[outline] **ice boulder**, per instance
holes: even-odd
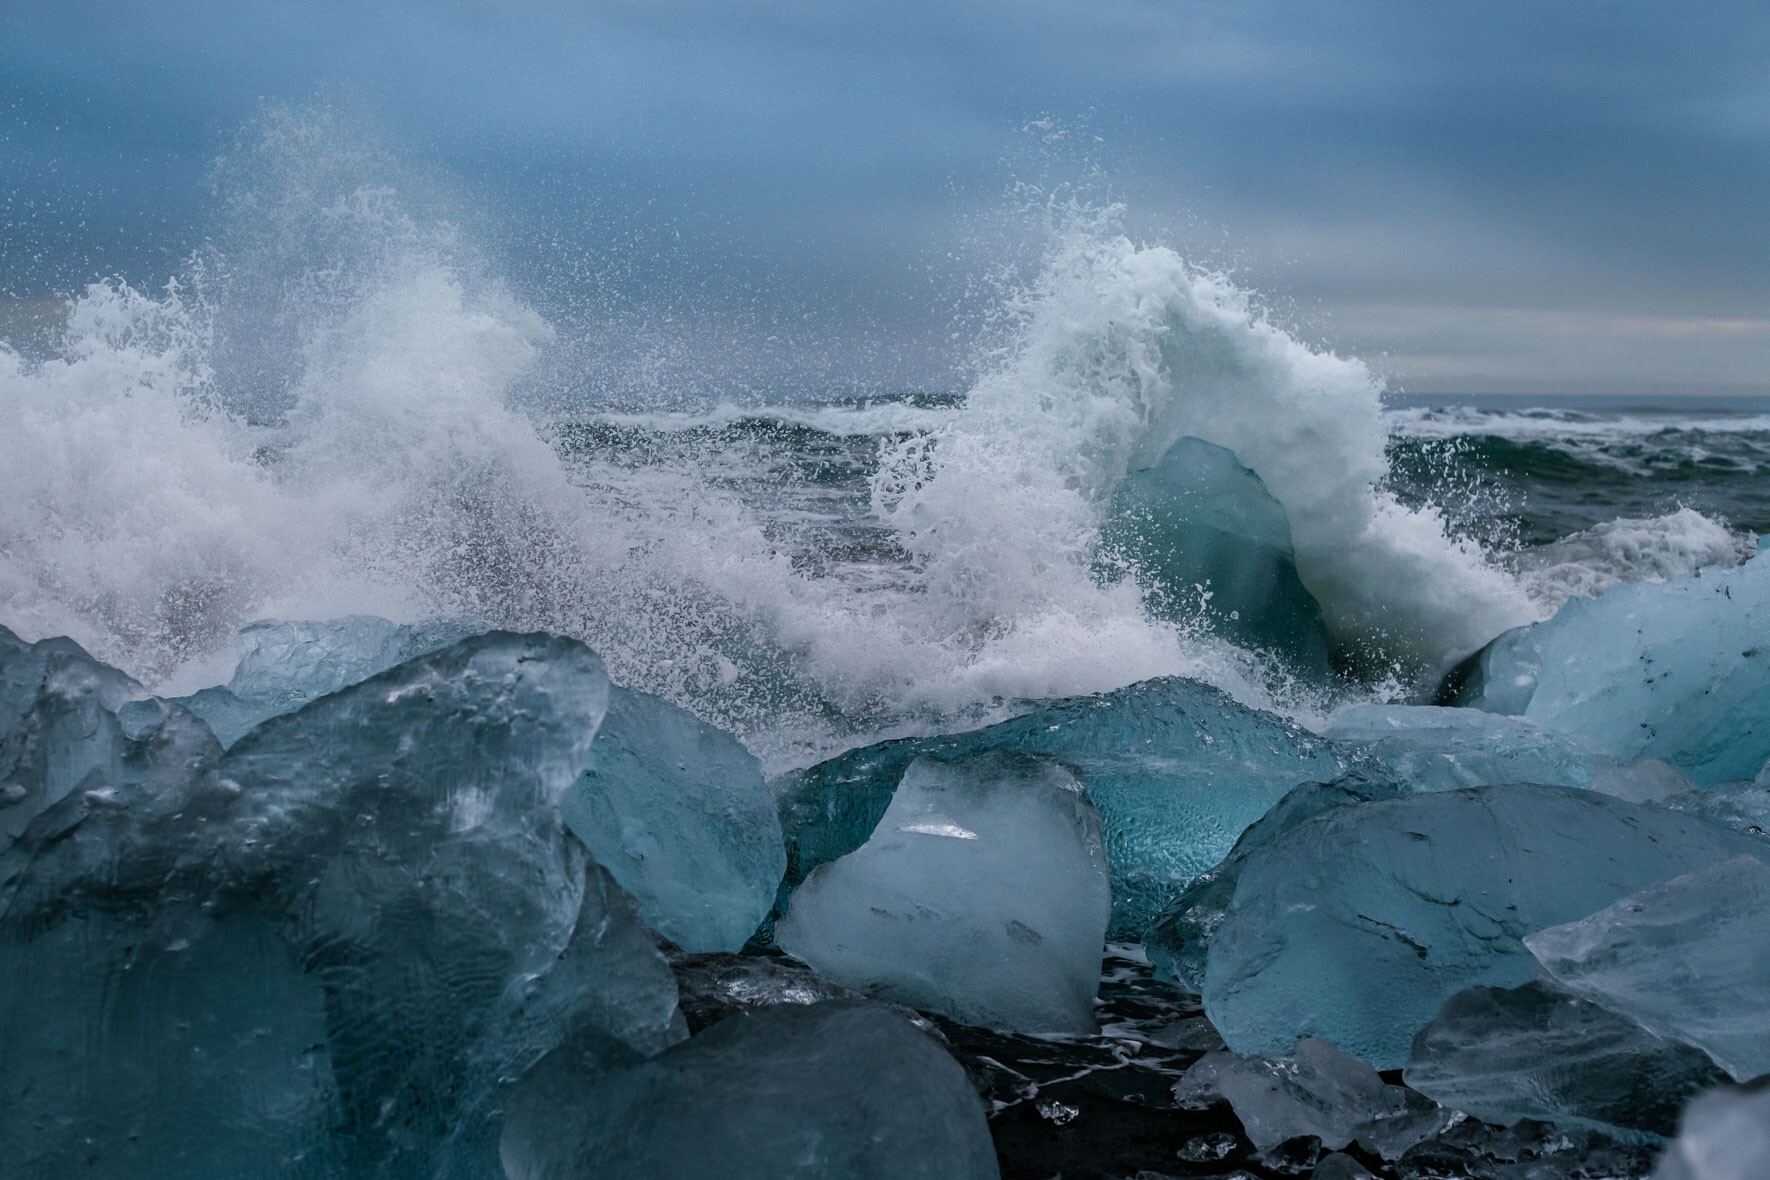
[[[672,976],[634,905],[562,825],[558,801],[580,773],[606,701],[607,679],[596,656],[570,640],[493,633],[407,663],[261,725],[205,772],[156,791],[133,789],[72,794],[32,825],[6,862],[14,883],[0,921],[0,971],[9,972],[0,1086],[6,1118],[45,1174],[72,1160],[100,1175],[483,1175],[494,1163],[501,1102],[510,1082],[572,1033],[594,1034],[621,1050],[620,1061],[659,1050],[684,1035]],[[137,739],[146,749],[176,751],[184,710],[165,705],[161,723]]]
[[[768,914],[786,867],[786,855],[775,798],[764,782],[759,763],[736,739],[653,695],[611,687],[607,714],[591,748],[590,764],[565,797],[564,819],[597,859],[638,901],[651,927],[687,951],[738,950]]]
[[[1631,1018],[1651,1031],[1701,1048],[1740,1082],[1770,1073],[1770,868],[1753,856],[1740,856],[1651,886],[1581,920],[1531,934],[1523,941],[1547,972],[1564,988]]]
[[[1409,792],[1394,780],[1354,773],[1331,782],[1300,784],[1243,833],[1224,860],[1194,879],[1144,935],[1144,947],[1158,975],[1195,996],[1203,991],[1209,942],[1227,915],[1244,864],[1249,856],[1301,822],[1334,807],[1401,797]]]
[[[809,1005],[785,1005],[732,1016],[650,1060],[603,1076],[580,1071],[570,1046],[545,1058],[517,1087],[502,1136],[502,1159],[508,1180],[694,1180],[715,1175],[731,1180],[844,1177],[986,1180],[999,1174],[981,1103],[960,1067],[936,1042],[890,1011],[873,1005],[828,1001]]]
[[[1334,745],[1269,714],[1248,710],[1214,688],[1184,678],[1159,678],[1108,693],[1043,702],[1022,716],[974,732],[882,742],[785,776],[776,783],[788,845],[787,890],[818,865],[860,848],[880,821],[907,766],[921,756],[955,757],[1001,751],[1053,758],[1074,769],[1103,821],[1114,903],[1111,937],[1135,939],[1189,881],[1222,859],[1243,830],[1299,783],[1337,778],[1347,763]]]
[[[1650,760],[1621,766],[1590,739],[1543,726],[1526,718],[1496,714],[1468,708],[1359,704],[1341,708],[1332,715],[1322,733],[1329,739],[1363,748],[1394,777],[1417,792],[1514,783],[1533,783],[1592,788],[1640,803],[1689,788],[1689,783],[1668,766]]]
[[[1630,1019],[1538,981],[1510,990],[1477,986],[1454,995],[1414,1040],[1404,1075],[1407,1084],[1438,1102],[1488,1123],[1507,1126],[1529,1119],[1626,1138],[1672,1133],[1685,1101],[1726,1078],[1705,1054],[1685,1044],[1655,1036]]]
[[[776,925],[777,944],[831,979],[916,1007],[941,1011],[964,1023],[1039,1033],[1092,1033],[1096,1028],[1093,1004],[1112,901],[1099,817],[1069,770],[1048,761],[995,752],[950,763],[928,758],[911,763],[878,826],[863,847],[815,869],[791,896],[789,909]]]
[[[1588,736],[1619,761],[1648,756],[1669,763],[1700,786],[1752,778],[1770,757],[1770,644],[1762,635],[1762,621],[1770,606],[1770,555],[1761,553],[1736,569],[1712,568],[1665,583],[1620,585],[1596,599],[1572,599],[1550,620],[1499,637],[1477,657],[1456,701],[1497,712],[1517,713],[1551,727]]]
[[[1525,935],[1588,915],[1654,882],[1743,854],[1770,860],[1770,845],[1699,819],[1570,787],[1516,785],[1423,794],[1328,809],[1292,827],[1246,857],[1225,916],[1210,940],[1203,990],[1204,1009],[1231,1049],[1244,1054],[1283,1054],[1303,1037],[1319,1036],[1383,1069],[1403,1065],[1414,1035],[1455,992],[1477,985],[1516,987],[1536,976],[1537,966],[1522,942]]]
[[[241,629],[235,641],[240,657],[229,684],[205,689],[177,701],[205,720],[225,746],[230,746],[257,724],[300,707],[307,702],[359,682],[404,661],[443,648],[488,628],[451,620],[431,620],[404,625],[374,616],[351,616],[328,620],[260,620]]]
[[[1686,1110],[1678,1138],[1664,1152],[1653,1174],[1653,1180],[1763,1180],[1770,1175],[1770,1085],[1761,1084],[1745,1088],[1723,1087],[1696,1098]]]
[[[1770,781],[1761,773],[1757,781],[1724,783],[1708,789],[1693,789],[1678,793],[1661,800],[1661,805],[1673,810],[1710,819],[1740,832],[1762,837],[1770,834]]]
[[[1387,1158],[1396,1158],[1416,1143],[1443,1130],[1451,1116],[1402,1086],[1386,1084],[1371,1066],[1318,1039],[1301,1040],[1292,1055],[1284,1057],[1240,1057],[1225,1051],[1214,1051],[1197,1060],[1173,1087],[1174,1098],[1181,1107],[1203,1107],[1220,1098],[1230,1104],[1250,1141],[1264,1153],[1293,1138],[1314,1137],[1327,1149],[1341,1149],[1356,1141]]]
[[[1182,622],[1202,617],[1215,632],[1239,644],[1278,653],[1300,670],[1323,678],[1329,673],[1328,646],[1321,608],[1298,576],[1289,521],[1282,506],[1232,451],[1192,436],[1178,440],[1153,467],[1129,472],[1116,489],[1100,537],[1098,566],[1106,577],[1131,573],[1142,587],[1146,607],[1154,616]]]
[[[143,691],[130,677],[93,659],[72,640],[56,637],[29,644],[0,627],[0,854],[6,850],[35,818],[76,789],[100,789],[115,785],[128,741],[115,712]]]

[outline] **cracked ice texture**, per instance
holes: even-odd
[[[1655,1035],[1628,1018],[1538,980],[1514,989],[1474,987],[1454,995],[1414,1040],[1404,1075],[1408,1085],[1439,1102],[1489,1123],[1506,1126],[1528,1119],[1584,1128],[1627,1139],[1672,1133],[1682,1106],[1694,1095],[1725,1080],[1725,1074],[1700,1050]]]
[[[1770,868],[1754,857],[1740,856],[1654,885],[1578,921],[1533,933],[1524,942],[1546,971],[1565,989],[1634,1019],[1654,1033],[1699,1047],[1741,1082],[1770,1072]]]
[[[0,960],[8,996],[0,1070],[2,1139],[24,1143],[28,1175],[81,1164],[95,1174],[136,1177],[235,1174],[330,1176],[477,1175],[485,1171],[507,1082],[575,1029],[593,1028],[631,1054],[657,1051],[682,1034],[673,979],[632,904],[561,825],[557,802],[581,769],[604,708],[608,683],[599,660],[579,643],[550,637],[490,634],[405,664],[262,725],[224,756],[189,714],[171,705],[138,742],[164,773],[116,790],[71,794],[32,825],[5,860]]]
[[[1615,586],[1596,599],[1571,599],[1552,619],[1502,635],[1481,652],[1457,702],[1496,712],[1518,714],[1554,728],[1587,736],[1618,760],[1646,757],[1664,760],[1700,786],[1753,778],[1770,758],[1770,647],[1761,623],[1770,607],[1770,554],[1761,553],[1736,569],[1710,569],[1665,583]]]
[[[1585,916],[1649,884],[1741,854],[1770,859],[1770,846],[1705,821],[1574,788],[1516,785],[1427,794],[1331,808],[1281,833],[1246,857],[1225,916],[1209,943],[1203,993],[1207,1015],[1237,1053],[1285,1054],[1301,1037],[1317,1036],[1384,1069],[1405,1063],[1411,1040],[1453,993],[1477,984],[1507,987],[1528,983],[1538,969],[1521,939],[1536,931]]]
[[[688,951],[739,950],[768,914],[787,864],[778,810],[756,759],[734,738],[656,696],[612,687],[608,713],[591,749],[591,763],[565,798],[565,820],[598,860],[636,898],[653,929]]]

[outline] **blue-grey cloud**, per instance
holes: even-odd
[[[212,162],[268,101],[326,101],[357,113],[418,168],[449,179],[519,277],[556,291],[593,266],[624,299],[665,304],[691,290],[698,306],[814,308],[859,332],[937,342],[951,305],[930,275],[1017,175],[1100,173],[1099,187],[1127,200],[1132,226],[1238,267],[1329,340],[1388,353],[1388,369],[1417,385],[1528,383],[1523,357],[1553,386],[1627,382],[1762,389],[1768,365],[1756,329],[1726,328],[1724,346],[1683,348],[1675,373],[1638,357],[1645,321],[1684,341],[1707,325],[1770,321],[1770,11],[1750,2],[1676,6],[1636,0],[1429,5],[1373,0],[1347,4],[1078,2],[731,3],[679,0],[235,3],[181,0],[151,6],[65,0],[9,14],[0,46],[0,291],[36,296],[117,269],[142,278],[169,267],[209,226]],[[1049,155],[1016,128],[1051,114],[1082,148]]]

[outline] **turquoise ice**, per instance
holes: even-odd
[[[451,620],[433,620],[403,625],[375,616],[349,616],[330,620],[262,620],[242,627],[235,641],[240,658],[228,684],[199,691],[178,701],[203,718],[228,747],[259,723],[295,709],[312,700],[361,681],[406,660],[443,648],[488,628]]]
[[[1237,643],[1278,654],[1299,670],[1320,678],[1329,674],[1328,645],[1321,608],[1298,577],[1289,519],[1261,480],[1228,449],[1192,436],[1179,439],[1152,467],[1129,472],[1116,488],[1101,535],[1099,567],[1107,577],[1132,573],[1144,591],[1145,606],[1155,617],[1188,622],[1201,617],[1214,631]]]
[[[1681,1107],[1694,1095],[1725,1080],[1726,1075],[1702,1052],[1679,1042],[1658,1037],[1630,1019],[1538,980],[1515,988],[1474,987],[1455,994],[1413,1041],[1404,1074],[1407,1084],[1436,1101],[1489,1123],[1508,1127],[1526,1118],[1633,1140],[1674,1132]]]
[[[1770,758],[1770,642],[1763,633],[1763,620],[1770,607],[1770,556],[1761,553],[1735,569],[1713,568],[1665,583],[1615,586],[1596,599],[1572,599],[1550,620],[1500,637],[1479,655],[1458,702],[1498,712],[1519,714],[1548,726],[1588,737],[1619,761],[1648,756],[1667,762],[1701,786],[1753,778]]]
[[[964,1023],[1038,1033],[1090,1034],[1097,1029],[1093,1006],[1112,901],[1098,815],[1069,771],[1048,761],[995,753],[949,763],[925,758],[909,765],[879,825],[863,847],[813,870],[790,898],[790,908],[776,926],[777,944],[833,980],[912,1006],[944,1012]]]
[[[824,1177],[876,1177],[882,1180],[994,1180],[999,1171],[981,1103],[959,1065],[930,1037],[885,1007],[848,1001],[828,1001],[807,1005],[784,1005],[733,1015],[648,1061],[609,1074],[581,1068],[576,1045],[550,1055],[519,1084],[503,1134],[501,1155],[508,1180],[600,1180],[614,1176],[659,1180],[817,1180]]]
[[[1230,1047],[1240,1053],[1284,1054],[1302,1037],[1318,1036],[1382,1069],[1403,1065],[1414,1033],[1427,1024],[1450,996],[1471,985],[1518,986],[1534,977],[1538,968],[1521,939],[1541,929],[1584,917],[1652,883],[1742,854],[1770,860],[1770,845],[1699,819],[1574,788],[1517,785],[1443,792],[1330,808],[1276,836],[1245,858],[1226,914],[1209,941],[1203,991],[1205,1010]]]
[[[0,854],[4,852],[38,816],[75,790],[115,788],[120,782],[129,743],[115,711],[144,692],[139,685],[124,674],[95,660],[69,638],[52,638],[29,644],[0,626]]]
[[[1657,798],[1690,785],[1667,765],[1649,760],[1620,764],[1589,738],[1547,727],[1529,719],[1466,708],[1359,704],[1336,710],[1323,731],[1326,738],[1365,749],[1393,777],[1417,792],[1522,782],[1587,787],[1639,802]]]
[[[0,920],[0,970],[8,974],[0,1116],[29,1147],[27,1175],[80,1166],[91,1174],[136,1177],[207,1175],[483,1175],[493,1149],[506,1085],[574,1030],[593,1029],[631,1055],[658,1051],[683,1034],[673,979],[631,900],[595,865],[559,819],[559,799],[579,774],[605,707],[607,679],[596,656],[572,640],[493,633],[402,665],[261,725],[215,763],[188,755],[219,749],[186,712],[172,706],[135,740],[147,760],[159,755],[185,766],[146,785],[70,795],[33,825],[5,859],[8,887]]]
[[[608,712],[591,748],[590,764],[564,798],[564,819],[597,859],[637,899],[652,928],[688,951],[739,950],[768,914],[787,864],[778,810],[756,759],[733,737],[657,697],[616,687],[610,689]]]
[[[1159,975],[1195,995],[1203,991],[1210,940],[1228,915],[1243,866],[1253,853],[1300,823],[1331,808],[1398,797],[1409,793],[1404,786],[1386,778],[1353,773],[1331,782],[1302,784],[1289,793],[1243,833],[1223,861],[1196,877],[1147,931],[1142,942]]]
[[[1110,937],[1135,939],[1192,879],[1222,859],[1242,831],[1298,783],[1337,778],[1347,765],[1337,747],[1276,717],[1245,708],[1214,688],[1184,678],[1159,678],[1103,694],[1042,702],[1022,716],[973,732],[884,742],[847,753],[777,781],[790,860],[785,887],[791,888],[815,867],[861,847],[883,816],[906,766],[921,756],[951,759],[999,750],[1057,759],[1075,771],[1103,821],[1114,903]]]
[[[1582,919],[1531,934],[1523,941],[1545,970],[1565,989],[1631,1018],[1654,1033],[1699,1047],[1741,1082],[1770,1072],[1770,868],[1754,856],[1741,856],[1654,884]]]

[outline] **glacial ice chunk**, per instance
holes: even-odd
[[[444,648],[488,628],[451,620],[431,620],[404,625],[373,616],[351,616],[327,620],[262,620],[243,627],[235,640],[241,656],[228,685],[205,689],[178,701],[207,722],[225,746],[230,746],[261,721],[295,710],[310,701],[359,682],[407,660]]]
[[[1242,707],[1214,688],[1184,678],[1158,678],[1103,694],[1043,702],[1021,717],[967,733],[890,741],[854,750],[777,781],[790,864],[782,892],[795,886],[814,868],[862,846],[884,813],[906,766],[925,754],[947,759],[999,750],[1057,759],[1076,771],[1103,822],[1115,906],[1109,937],[1135,940],[1191,879],[1220,861],[1243,831],[1298,783],[1336,779],[1347,766],[1337,747],[1273,716]]]
[[[630,1057],[659,1050],[683,1034],[673,979],[633,903],[562,827],[558,801],[580,772],[605,704],[606,677],[596,656],[570,640],[493,633],[410,662],[261,725],[224,756],[201,726],[216,763],[156,788],[71,794],[31,825],[5,863],[11,898],[0,915],[0,971],[17,972],[0,1075],[0,1096],[45,1170],[74,1159],[112,1177],[244,1174],[249,1166],[206,1154],[193,1111],[217,1120],[217,1152],[242,1151],[267,1174],[479,1176],[491,1167],[502,1100],[510,1081],[575,1030],[592,1030]],[[161,704],[163,721],[132,741],[188,763],[190,715]],[[36,976],[58,981],[52,991],[28,984]]]
[[[1306,1038],[1286,1057],[1239,1057],[1227,1051],[1211,1051],[1190,1067],[1172,1090],[1180,1106],[1204,1107],[1219,1097],[1231,1104],[1249,1140],[1263,1153],[1290,1139],[1313,1136],[1327,1149],[1342,1149],[1356,1140],[1387,1158],[1397,1158],[1410,1147],[1443,1129],[1451,1116],[1401,1086],[1387,1085],[1371,1066],[1318,1039]]]
[[[687,951],[738,950],[769,912],[787,863],[778,810],[756,760],[736,739],[655,696],[616,687],[610,690],[608,712],[591,748],[590,765],[565,797],[564,819],[597,859],[638,901],[651,927]]]
[[[1209,941],[1227,916],[1243,865],[1251,854],[1300,823],[1331,808],[1400,797],[1409,791],[1389,779],[1352,774],[1331,782],[1302,784],[1289,793],[1243,833],[1224,860],[1195,878],[1144,935],[1144,947],[1159,976],[1196,995],[1203,991]]]
[[[1255,473],[1244,466],[1230,450],[1192,436],[1176,441],[1153,467],[1129,472],[1114,491],[1107,521],[1101,530],[1099,567],[1109,576],[1128,569],[1144,589],[1145,606],[1153,616],[1185,622],[1202,615],[1214,631],[1234,642],[1281,654],[1299,670],[1324,678],[1329,672],[1328,646],[1321,608],[1298,576],[1289,521],[1284,510]]]
[[[1530,934],[1523,941],[1544,968],[1564,988],[1633,1019],[1652,1032],[1699,1047],[1741,1082],[1770,1072],[1770,867],[1752,856],[1739,856],[1651,886],[1580,920]]]
[[[1590,739],[1543,726],[1526,718],[1502,715],[1466,708],[1361,704],[1343,707],[1331,717],[1323,732],[1328,739],[1363,747],[1395,777],[1417,792],[1514,783],[1531,783],[1593,788],[1640,803],[1690,785],[1668,767],[1652,762],[1620,766]]]
[[[1404,1076],[1408,1085],[1440,1103],[1501,1127],[1530,1119],[1627,1138],[1672,1133],[1685,1101],[1726,1078],[1705,1054],[1685,1044],[1655,1036],[1634,1021],[1537,980],[1510,990],[1479,986],[1455,994],[1414,1040]]]
[[[1587,791],[1553,786],[1515,785],[1426,794],[1328,809],[1281,834],[1245,858],[1227,914],[1210,939],[1203,992],[1205,1010],[1231,1049],[1244,1054],[1283,1054],[1304,1036],[1319,1036],[1383,1069],[1402,1065],[1414,1033],[1429,1022],[1450,995],[1473,985],[1518,986],[1535,977],[1536,965],[1521,941],[1527,934],[1585,916],[1651,883],[1741,854],[1770,859],[1770,845],[1697,819]]]
[[[1711,788],[1686,790],[1662,799],[1661,805],[1676,811],[1709,819],[1740,832],[1762,837],[1770,834],[1770,781],[1761,773],[1757,781],[1724,783]]]
[[[1686,1110],[1678,1138],[1665,1150],[1653,1175],[1653,1180],[1765,1180],[1770,1153],[1770,1086],[1761,1084],[1744,1088],[1722,1087],[1696,1098]]]
[[[69,638],[51,638],[29,644],[0,627],[0,853],[4,853],[32,821],[72,791],[116,787],[128,741],[115,712],[143,691],[130,677],[95,660]]]
[[[998,753],[947,763],[928,758],[911,763],[877,828],[863,847],[814,870],[791,896],[789,911],[776,923],[777,944],[832,979],[915,1007],[937,1010],[968,1024],[1043,1033],[1092,1033],[1096,1028],[1093,1005],[1112,900],[1099,818],[1072,774],[1054,763]]]
[[[1571,599],[1552,619],[1499,637],[1478,656],[1456,702],[1498,712],[1517,713],[1551,727],[1588,736],[1618,761],[1650,756],[1669,763],[1701,787],[1753,777],[1770,757],[1770,645],[1762,636],[1762,619],[1770,607],[1770,555],[1761,553],[1737,568],[1708,570],[1661,584],[1615,586],[1598,599]]]
[[[829,1001],[807,1005],[785,1005],[734,1015],[645,1062],[600,1077],[577,1068],[571,1046],[548,1056],[516,1088],[502,1136],[502,1159],[508,1180],[598,1180],[615,1177],[645,1177],[649,1180],[698,1180],[714,1174],[729,1180],[776,1180],[833,1176],[991,1180],[1000,1174],[982,1106],[960,1066],[933,1040],[890,1011],[874,1005]]]

